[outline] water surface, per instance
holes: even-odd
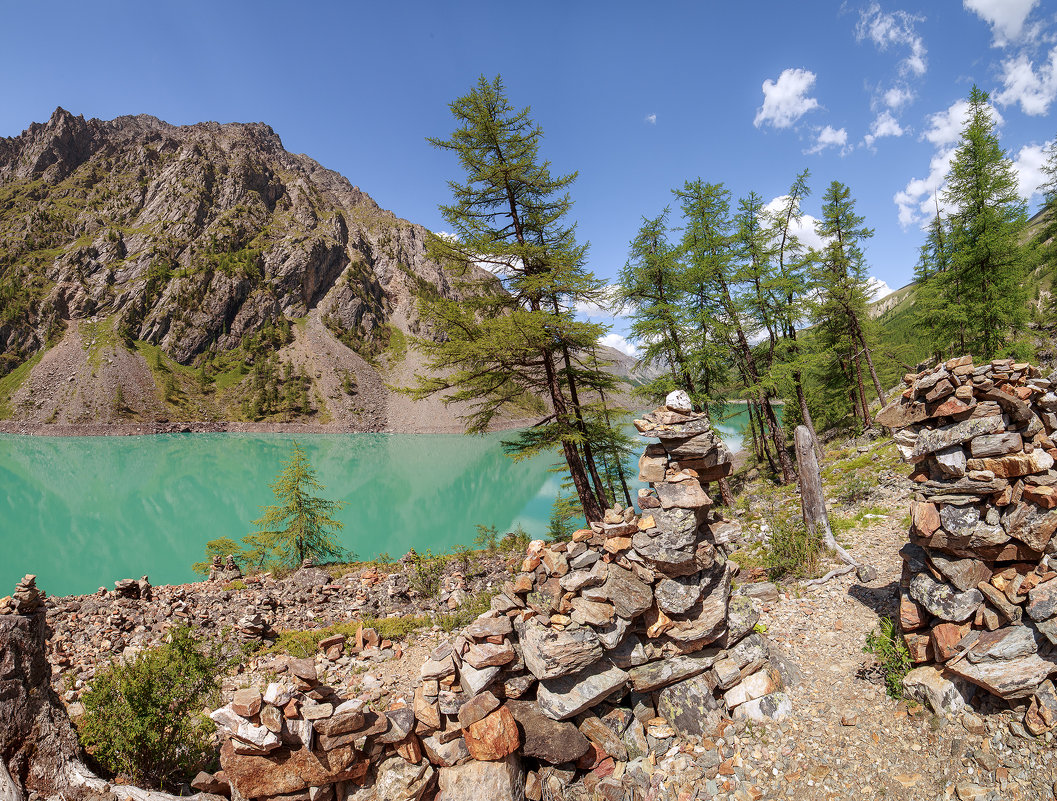
[[[275,502],[270,487],[295,439],[303,446],[325,489],[322,496],[347,503],[335,516],[344,522],[341,543],[364,559],[386,553],[397,559],[411,548],[441,553],[456,544],[472,546],[478,523],[508,532],[518,523],[536,537],[545,532],[560,480],[550,471],[555,459],[546,455],[515,463],[502,450],[503,433],[483,436],[353,434],[295,435],[227,434],[181,434],[123,437],[38,437],[0,435],[0,594],[6,594],[25,572],[38,574],[38,586],[55,595],[88,593],[122,578],[148,575],[153,584],[193,581],[192,563],[203,559],[206,541],[227,535],[236,541],[250,531],[263,506]],[[732,448],[741,447],[736,416],[716,426]],[[637,476],[637,457],[629,460],[628,476]]]

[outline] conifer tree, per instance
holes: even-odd
[[[1044,183],[1038,188],[1043,194],[1043,200],[1041,224],[1032,241],[1038,250],[1038,256],[1043,272],[1048,274],[1053,278],[1057,278],[1057,138],[1046,149],[1046,159],[1042,167],[1045,178]],[[1051,314],[1057,310],[1057,292],[1051,292],[1049,303],[1049,310]]]
[[[567,219],[572,203],[567,190],[577,175],[552,176],[549,163],[539,157],[543,131],[531,118],[529,108],[517,110],[507,100],[501,78],[489,81],[482,76],[470,92],[449,105],[457,126],[449,139],[430,138],[433,146],[456,154],[466,180],[449,182],[454,202],[439,209],[453,235],[428,237],[427,251],[458,278],[463,297],[420,297],[420,310],[441,337],[416,341],[426,358],[429,377],[420,376],[410,395],[418,398],[444,391],[444,402],[466,402],[471,410],[466,419],[468,433],[486,432],[498,414],[528,409],[542,397],[550,403],[549,416],[508,443],[515,458],[560,447],[585,516],[590,521],[600,520],[605,500],[599,480],[584,451],[591,447],[590,436],[575,390],[582,373],[573,367],[571,355],[593,348],[605,327],[576,319],[572,310],[578,302],[602,303],[603,284],[584,267],[586,246],[576,243],[575,228]]]
[[[669,210],[653,218],[645,218],[630,246],[629,258],[620,273],[617,294],[618,303],[628,311],[631,337],[643,344],[642,362],[666,364],[671,374],[649,383],[644,389],[651,396],[664,396],[671,390],[679,388],[686,390],[695,401],[699,401],[698,389],[690,368],[686,341],[688,334],[685,322],[686,294],[679,277],[680,269],[676,248],[669,242],[667,220]]]
[[[795,481],[795,474],[782,429],[778,424],[767,388],[761,385],[759,372],[749,340],[751,334],[737,286],[739,273],[738,254],[738,232],[730,213],[730,193],[721,184],[709,184],[698,179],[685,183],[683,188],[674,192],[681,202],[685,223],[682,247],[686,262],[685,278],[688,294],[695,299],[694,325],[701,329],[702,339],[708,343],[721,342],[726,345],[727,357],[736,363],[746,393],[757,398],[769,438],[773,442],[783,483]],[[743,234],[748,223],[741,217],[739,229]],[[760,243],[743,243],[753,247]]]
[[[262,565],[269,561],[268,556],[275,556],[283,566],[296,566],[307,558],[330,561],[350,555],[336,540],[337,532],[345,525],[340,521],[332,518],[330,514],[343,508],[344,503],[328,500],[312,493],[325,489],[316,479],[316,473],[300,445],[294,441],[288,459],[283,462],[283,468],[271,486],[278,504],[264,507],[264,514],[252,523],[259,529],[243,538],[250,551],[258,551],[256,560],[244,553],[251,562]]]
[[[952,161],[943,200],[951,209],[949,253],[950,265],[946,302],[964,305],[965,348],[976,355],[992,359],[1008,343],[1024,330],[1028,319],[1026,278],[1028,258],[1021,241],[1026,223],[1026,206],[1017,193],[1017,181],[1014,166],[1001,149],[986,93],[974,86],[969,97],[969,108],[958,146]],[[952,297],[952,288],[960,294]]]
[[[884,394],[872,362],[870,320],[867,310],[868,292],[865,256],[860,243],[873,235],[873,231],[863,225],[864,218],[856,214],[848,186],[833,180],[823,199],[823,215],[816,225],[816,231],[826,244],[810,268],[810,273],[816,294],[813,315],[826,361],[824,372],[828,383],[847,386],[849,377],[855,380],[850,389],[864,424],[869,427],[871,421],[863,378],[862,360],[866,362],[872,377],[879,400],[884,403]],[[848,364],[853,372],[849,375]]]

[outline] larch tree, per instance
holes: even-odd
[[[1046,149],[1046,159],[1041,168],[1046,179],[1038,189],[1043,193],[1043,201],[1041,222],[1033,238],[1034,243],[1038,250],[1038,257],[1044,273],[1048,273],[1052,279],[1057,279],[1057,137]],[[1051,292],[1049,303],[1049,310],[1051,314],[1057,310],[1057,292]]]
[[[994,358],[1023,332],[1028,322],[1027,285],[1028,253],[1022,242],[1026,224],[1026,205],[1017,192],[1018,184],[1014,165],[1001,149],[987,93],[974,86],[971,90],[967,115],[951,164],[942,198],[950,211],[949,270],[948,285],[961,294],[956,298],[947,293],[946,302],[964,305],[965,348],[978,357]]]
[[[271,554],[283,566],[296,566],[308,558],[330,561],[350,556],[337,540],[337,532],[344,528],[342,522],[331,517],[332,513],[344,507],[343,503],[329,500],[314,494],[325,489],[316,479],[316,473],[300,445],[294,441],[289,458],[283,462],[283,468],[271,486],[278,504],[263,507],[264,514],[252,523],[259,529],[243,539],[251,549],[258,549],[264,554]],[[274,560],[269,557],[256,560],[262,565]]]
[[[822,218],[816,223],[816,231],[825,244],[809,270],[815,293],[813,316],[827,363],[824,369],[828,383],[847,384],[836,380],[841,375],[853,379],[852,391],[864,425],[869,426],[871,421],[863,377],[863,361],[869,369],[879,401],[884,404],[884,393],[874,368],[871,351],[870,318],[867,309],[869,294],[864,253],[860,244],[874,233],[863,225],[864,218],[856,214],[848,186],[833,180],[823,198]],[[849,364],[854,372],[849,376],[846,371]]]
[[[586,368],[574,368],[572,355],[593,349],[605,327],[574,318],[576,303],[603,303],[603,283],[585,268],[586,246],[576,242],[575,227],[568,219],[572,203],[567,190],[577,175],[552,176],[549,163],[540,157],[543,130],[530,118],[530,108],[517,109],[508,102],[501,79],[487,80],[483,75],[469,93],[449,104],[457,127],[448,139],[430,138],[435,147],[456,154],[465,179],[449,182],[454,202],[439,209],[452,234],[428,237],[427,252],[455,276],[464,290],[461,298],[421,297],[419,309],[440,337],[416,341],[426,358],[425,372],[409,392],[416,399],[443,392],[445,403],[464,402],[470,409],[465,418],[468,433],[486,432],[498,415],[512,411],[523,414],[543,397],[550,409],[538,424],[519,433],[508,445],[515,458],[560,448],[586,519],[600,521],[606,501],[601,480],[593,464],[591,434],[576,390]]]

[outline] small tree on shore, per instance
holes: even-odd
[[[306,557],[323,561],[333,561],[352,556],[336,540],[337,532],[343,528],[344,523],[331,517],[332,513],[344,507],[342,502],[328,500],[312,493],[326,489],[315,478],[316,474],[300,444],[294,441],[289,458],[283,463],[284,467],[271,486],[278,504],[263,507],[264,514],[252,523],[259,528],[244,539],[251,548],[260,551],[264,562],[276,561],[285,566],[298,566]]]

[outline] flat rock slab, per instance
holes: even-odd
[[[934,666],[927,665],[911,670],[903,679],[903,689],[908,697],[929,708],[938,715],[958,713],[965,708],[965,699],[949,675]]]
[[[967,659],[974,664],[1010,660],[1031,655],[1037,652],[1037,645],[1032,631],[1026,626],[1010,626],[993,631],[981,633],[967,654]]]
[[[1025,698],[1031,696],[1042,682],[1050,675],[1057,671],[1057,663],[1035,654],[1010,660],[986,662],[976,664],[963,660],[947,667],[949,671],[966,679],[993,694],[1005,699]]]
[[[603,700],[625,686],[629,678],[628,673],[604,660],[578,673],[540,682],[537,692],[537,703],[544,714],[555,720],[566,720]]]
[[[700,674],[712,667],[722,652],[718,647],[694,654],[663,659],[632,668],[629,672],[631,683],[634,690],[641,693],[650,692]]]
[[[910,463],[918,463],[933,453],[970,440],[980,435],[1004,432],[1004,422],[1000,415],[972,419],[935,429],[920,431],[909,458]]]

